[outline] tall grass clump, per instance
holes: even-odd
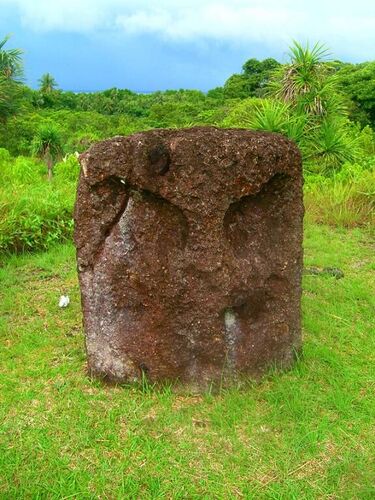
[[[32,251],[48,248],[52,243],[65,241],[71,238],[73,227],[72,214],[75,196],[75,188],[79,168],[75,156],[68,157],[66,161],[55,165],[55,176],[50,183],[47,179],[47,170],[45,164],[35,159],[23,157],[12,159],[6,150],[0,149],[0,174],[2,181],[0,188],[0,253]]]
[[[330,176],[311,174],[305,175],[305,195],[304,199],[307,219],[317,223],[322,223],[334,226],[352,227],[357,226],[366,226],[370,229],[374,229],[375,217],[375,157],[366,162],[353,164],[349,163],[344,164],[340,171]]]

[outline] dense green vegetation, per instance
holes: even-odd
[[[0,189],[0,253],[12,251],[31,251],[37,249],[44,249],[54,243],[70,239],[73,228],[72,215],[78,171],[78,164],[76,159],[73,155],[54,167],[54,176],[51,183],[46,180],[46,165],[32,158],[23,157],[11,158],[7,151],[0,149],[0,163],[2,175]]]
[[[231,76],[223,86],[205,93],[194,90],[183,90],[138,94],[128,90],[114,89],[93,93],[76,93],[59,90],[56,80],[48,72],[40,77],[38,90],[33,90],[22,84],[22,61],[20,49],[6,50],[7,37],[0,44],[0,114],[3,124],[0,130],[0,167],[3,181],[0,187],[0,252],[31,250],[48,247],[50,243],[70,238],[72,228],[72,212],[78,167],[74,155],[87,149],[93,142],[116,135],[124,135],[157,127],[187,127],[195,125],[214,125],[220,127],[236,127],[266,130],[281,133],[296,141],[301,150],[304,162],[307,217],[318,222],[348,226],[360,225],[370,226],[373,221],[375,190],[375,135],[374,131],[375,63],[349,64],[329,60],[326,49],[318,44],[310,48],[293,43],[288,64],[281,64],[271,58],[261,61],[250,59],[244,63],[242,73]]]

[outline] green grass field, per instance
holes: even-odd
[[[87,378],[74,250],[72,245],[60,245],[45,253],[7,258],[0,268],[0,499],[32,498],[99,498],[278,499],[375,499],[375,398],[374,263],[369,234],[364,230],[348,230],[309,225],[305,231],[305,266],[338,266],[346,275],[340,280],[328,275],[305,275],[303,301],[304,355],[290,372],[269,374],[262,382],[206,395],[176,394],[169,388],[157,390],[145,384],[141,387],[108,387]],[[66,309],[58,309],[58,298],[65,293],[69,294],[72,304]]]

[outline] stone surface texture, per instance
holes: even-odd
[[[273,364],[288,368],[301,346],[300,300],[301,296],[303,208],[301,158],[295,145],[280,135],[242,130],[198,127],[181,130],[153,130],[126,137],[117,137],[97,144],[80,156],[81,170],[75,212],[75,234],[89,374],[114,382],[132,382],[147,377],[151,382],[176,381],[200,387],[225,382],[245,376],[256,377]]]

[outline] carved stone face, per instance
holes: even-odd
[[[91,374],[118,382],[138,380],[144,374],[152,381],[178,380],[203,387],[208,384],[245,375],[257,375],[274,363],[284,366],[291,364],[294,350],[300,349],[300,310],[302,251],[302,184],[300,155],[292,143],[278,135],[207,127],[181,130],[157,130],[136,134],[127,138],[119,137],[97,144],[80,157],[82,167],[75,212],[75,233],[89,368]]]

